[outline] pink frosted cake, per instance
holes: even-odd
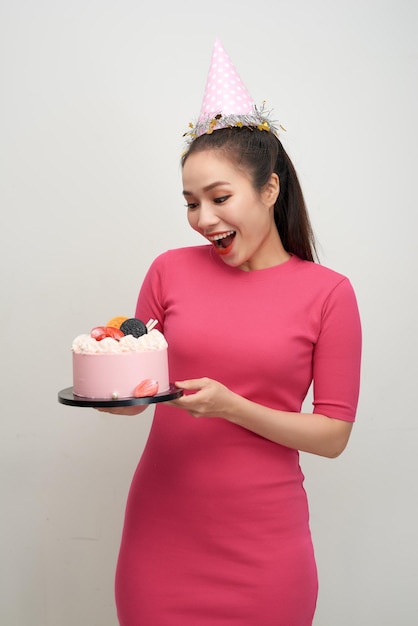
[[[149,396],[168,391],[169,383],[167,343],[163,335],[154,328],[155,323],[152,319],[146,324],[134,318],[114,318],[114,320],[123,319],[122,324],[118,327],[109,322],[107,326],[96,327],[88,334],[81,335],[75,338],[72,345],[73,359],[73,393],[78,396],[97,399],[119,399]]]

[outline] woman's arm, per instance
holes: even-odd
[[[255,403],[233,392],[220,383],[208,378],[199,379],[176,382],[177,386],[182,389],[193,392],[170,403],[175,406],[186,410],[195,417],[220,417],[249,430],[280,445],[325,457],[334,458],[342,453],[348,442],[353,423],[319,414],[296,413],[277,410]]]

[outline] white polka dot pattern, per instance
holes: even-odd
[[[201,110],[199,120],[206,119],[219,113],[223,115],[247,115],[253,112],[254,106],[254,102],[238,74],[231,60],[222,45],[218,38],[215,42]]]

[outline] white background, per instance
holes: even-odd
[[[71,384],[71,342],[74,336],[117,315],[132,315],[142,278],[153,258],[163,250],[199,241],[187,225],[181,186],[179,159],[188,122],[198,116],[214,39],[219,36],[256,102],[264,100],[287,130],[282,139],[299,173],[318,240],[321,262],[349,276],[356,290],[363,320],[364,348],[362,387],[357,423],[347,451],[336,461],[302,455],[321,585],[315,626],[414,626],[417,622],[417,344],[416,180],[417,176],[417,3],[412,0],[273,0],[262,3],[176,0],[165,5],[131,0],[14,0],[0,0],[0,30],[1,378],[0,623],[9,626],[116,626],[113,580],[127,490],[149,429],[152,410],[137,418],[121,419],[58,404],[57,391]]]

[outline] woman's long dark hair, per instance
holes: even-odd
[[[182,156],[182,167],[190,154],[207,150],[220,150],[239,167],[248,170],[252,177],[254,188],[259,191],[267,184],[273,171],[278,175],[280,183],[280,192],[274,208],[274,219],[283,245],[286,251],[295,255],[304,260],[313,261],[317,259],[315,240],[300,184],[294,166],[278,138],[271,132],[243,127],[238,127],[215,130],[212,134],[204,134],[194,140],[190,145],[188,151]]]

